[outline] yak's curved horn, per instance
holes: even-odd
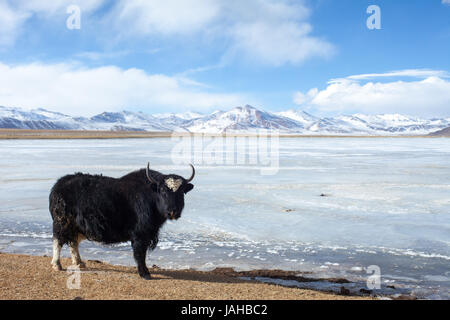
[[[190,166],[192,169],[192,173],[191,177],[187,180],[188,184],[190,182],[194,179],[195,175],[195,169],[193,165],[191,163]]]
[[[150,182],[151,183],[153,183],[153,181],[150,177],[149,170],[150,170],[149,163],[150,162],[148,162],[146,170],[146,175],[148,179]]]

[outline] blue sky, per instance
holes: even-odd
[[[27,108],[41,107],[76,115],[91,115],[103,111],[132,110],[152,113],[193,111],[208,112],[218,109],[226,110],[238,105],[249,104],[270,111],[298,109],[321,115],[364,113],[401,113],[426,117],[450,116],[450,0],[296,0],[248,0],[244,1],[196,0],[117,0],[62,0],[48,1],[26,0],[0,0],[0,105]],[[378,5],[381,11],[381,30],[368,30],[366,22],[371,15],[365,12],[370,5]],[[66,9],[73,4],[77,5],[81,11],[80,29],[68,29],[66,24],[71,15]]]

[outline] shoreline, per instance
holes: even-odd
[[[140,139],[161,138],[184,137],[194,137],[198,136],[203,137],[249,137],[264,136],[271,137],[271,134],[233,133],[223,134],[202,133],[162,132],[136,131],[103,131],[71,130],[36,130],[14,129],[0,129],[0,140],[16,140],[39,139]],[[376,136],[372,135],[311,135],[289,134],[279,134],[278,138],[352,138],[356,139],[367,138],[392,138],[396,139],[401,138],[448,138],[448,136],[428,135],[399,135],[395,136],[383,135]]]
[[[138,275],[135,267],[131,267],[107,264],[97,260],[85,260],[87,268],[80,271],[80,289],[68,289],[67,284],[69,277],[74,274],[65,270],[70,264],[70,259],[62,257],[63,271],[56,272],[52,270],[50,264],[51,257],[14,254],[0,252],[0,300],[33,300],[37,299],[52,300],[101,300],[105,299],[110,300],[144,299],[157,300],[373,300],[377,298],[369,296],[353,296],[345,293],[339,294],[334,293],[266,283],[254,280],[255,277],[267,277],[277,279],[287,279],[299,281],[312,280],[298,275],[294,272],[275,270],[257,270],[245,272],[237,272],[231,269],[225,268],[216,269],[212,271],[178,270],[161,269],[156,266],[149,268],[152,275],[152,280],[142,280]],[[337,283],[344,283],[345,279],[328,279]]]

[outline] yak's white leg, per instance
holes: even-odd
[[[77,239],[76,242],[73,242],[69,243],[70,251],[72,259],[72,264],[75,265],[79,266],[80,268],[84,268],[85,266],[85,264],[81,259],[79,251],[79,244],[82,240],[86,239],[80,234],[79,234]]]
[[[61,263],[60,262],[60,258],[61,248],[62,248],[57,239],[53,239],[53,258],[51,262],[52,266],[55,271],[61,271],[62,269]]]

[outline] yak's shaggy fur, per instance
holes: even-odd
[[[167,219],[178,219],[184,207],[184,194],[192,190],[193,185],[183,178],[176,175],[164,175],[153,170],[149,171],[150,182],[146,175],[146,170],[142,169],[131,173],[119,179],[97,175],[91,175],[78,173],[61,177],[52,188],[49,199],[49,207],[53,220],[54,256],[52,263],[54,268],[60,270],[59,253],[62,246],[67,243],[71,248],[73,263],[82,264],[78,251],[78,243],[83,238],[105,244],[110,244],[131,241],[134,255],[140,276],[147,279],[151,277],[145,263],[147,250],[155,248],[158,242],[158,232]],[[166,185],[166,179],[180,180],[181,184],[175,192]]]

